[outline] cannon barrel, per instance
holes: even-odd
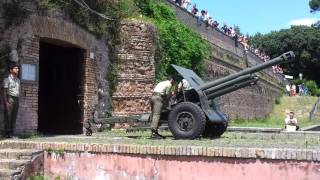
[[[254,78],[250,79],[247,80],[236,84],[233,84],[232,86],[222,89],[219,90],[213,93],[207,95],[208,100],[209,99],[212,99],[223,95],[237,90],[245,87],[248,86],[256,84],[256,82],[257,82],[259,78],[256,75]]]
[[[208,95],[217,91],[224,88],[227,88],[234,85],[235,84],[245,81],[249,80],[254,78],[254,75],[248,74],[246,75],[241,76],[229,81],[223,83],[210,88],[204,91],[206,95]]]
[[[290,52],[285,53],[280,56],[273,59],[265,62],[242,70],[234,74],[229,75],[220,79],[218,79],[214,81],[206,83],[200,87],[201,91],[202,89],[203,91],[216,86],[227,82],[237,78],[241,76],[254,73],[266,68],[271,67],[271,66],[283,63],[291,62],[294,58],[295,56],[293,52],[292,51],[288,51]]]

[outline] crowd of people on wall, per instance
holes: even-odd
[[[289,84],[289,82],[286,86],[286,91],[288,96],[293,96],[293,97],[298,95],[301,96],[307,96],[308,94],[308,90],[307,86],[303,83],[296,86],[295,84]]]
[[[207,29],[212,28],[222,32],[235,40],[235,44],[241,43],[243,46],[246,52],[250,51],[258,57],[264,62],[270,60],[270,57],[265,53],[257,48],[253,47],[248,44],[248,39],[247,35],[237,34],[235,28],[224,23],[222,27],[220,28],[219,26],[220,24],[210,16],[208,11],[207,10],[203,10],[199,11],[196,4],[192,4],[191,0],[170,0],[172,1],[178,6],[179,6],[187,11],[197,18],[197,23],[200,27],[204,23]],[[273,73],[279,74],[283,74],[283,69],[279,66],[277,65],[272,67]]]

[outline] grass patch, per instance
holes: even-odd
[[[318,115],[316,119],[317,120],[310,121],[309,118],[309,113],[312,109],[313,106],[317,100],[317,97],[312,96],[292,97],[284,96],[279,99],[278,100],[279,103],[274,105],[274,109],[268,117],[259,119],[251,120],[235,120],[231,121],[230,125],[232,126],[236,126],[259,127],[264,127],[283,128],[284,126],[284,120],[286,116],[287,113],[291,111],[295,112],[295,115],[298,120],[300,127],[305,127],[317,124],[320,124],[320,119]]]
[[[28,139],[20,139],[15,141],[28,142],[32,142],[69,143],[102,144],[113,144],[118,145],[122,144],[129,145],[163,146],[187,146],[210,147],[247,147],[275,148],[273,147],[282,148],[292,148],[297,149],[302,148],[315,149],[319,149],[320,145],[320,136],[315,134],[294,135],[271,133],[249,133],[227,132],[223,134],[220,138],[213,139],[205,138],[200,138],[193,140],[175,140],[169,130],[159,132],[167,138],[163,140],[154,140],[150,139],[150,131],[145,131],[127,132],[119,130],[109,130],[98,133],[94,133],[93,136],[88,137],[83,135],[66,135],[42,137],[36,137]]]

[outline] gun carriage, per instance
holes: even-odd
[[[215,103],[215,99],[221,96],[239,89],[256,84],[259,79],[254,73],[278,64],[293,62],[295,55],[291,50],[290,52],[285,53],[280,56],[273,59],[242,70],[238,72],[210,82],[204,82],[194,71],[175,65],[171,65],[178,74],[189,83],[192,88],[186,91],[182,91],[180,95],[176,99],[173,103],[169,103],[168,107],[162,112],[160,122],[164,123],[168,123],[168,126],[174,137],[178,139],[194,139],[202,136],[219,137],[226,131],[228,124],[228,118],[219,108]],[[148,121],[149,117],[149,113],[144,115],[131,117],[112,117],[102,120],[107,123],[114,122],[124,122],[129,119],[139,121]]]

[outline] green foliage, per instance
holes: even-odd
[[[309,81],[305,81],[307,82],[305,83],[308,89],[310,94],[314,96],[320,96],[320,88],[319,90],[318,86],[314,80],[307,80]]]
[[[241,33],[240,26],[236,25],[234,25],[234,29],[236,33],[236,34],[241,35],[243,35],[243,33]]]
[[[59,157],[64,158],[65,150],[61,148],[62,149],[54,150],[50,148],[48,149],[47,150],[48,157],[49,156],[53,155],[51,154],[54,153]]]
[[[54,10],[60,9],[61,11],[65,12],[71,17],[73,21],[81,26],[90,32],[98,37],[100,37],[105,34],[108,30],[108,28],[114,28],[121,15],[121,9],[120,2],[124,1],[108,0],[103,0],[99,1],[93,0],[83,0],[89,7],[95,11],[104,15],[110,18],[110,20],[101,17],[84,7],[79,5],[75,1],[71,0],[67,0],[63,1],[59,0],[40,0],[41,9]]]
[[[312,11],[319,11],[320,7],[320,0],[310,0],[309,2],[309,6]]]
[[[282,95],[278,95],[280,96],[276,96],[275,100],[275,104],[281,104],[281,99]]]
[[[12,25],[18,25],[20,24],[29,16],[30,12],[29,12],[21,6],[20,5],[19,1],[9,1],[3,4],[4,13],[3,11],[3,16],[5,20],[5,27],[7,28]]]
[[[193,69],[198,74],[202,75],[204,71],[204,60],[208,58],[210,54],[210,48],[206,41],[205,41],[196,33],[181,23],[176,19],[174,11],[167,5],[161,2],[152,0],[144,0],[142,4],[140,1],[136,0],[135,2],[140,9],[142,14],[146,16],[152,20],[156,26],[159,32],[160,40],[159,44],[160,46],[159,52],[160,56],[159,58],[159,62],[157,62],[157,67],[158,71],[156,73],[157,80],[164,79],[170,72],[170,64],[176,64],[184,67]]]
[[[30,139],[34,138],[43,137],[44,135],[38,132],[33,132],[35,133],[29,133],[18,135],[19,139]]]
[[[27,180],[44,180],[44,176],[42,174],[38,173],[38,174],[28,177]]]
[[[301,79],[294,79],[296,80],[292,80],[291,83],[297,85],[304,83],[308,89],[308,93],[312,96],[320,96],[320,89],[316,82],[313,80],[308,80],[304,79],[300,80]]]
[[[301,79],[293,79],[292,81],[291,79],[291,84],[293,84],[298,85],[306,82],[306,80],[305,79],[299,80]]]
[[[293,26],[289,29],[284,29],[279,31],[275,31],[264,35],[260,34],[257,34],[250,38],[249,43],[260,49],[264,51],[272,57],[278,56],[285,52],[292,50],[296,56],[296,62],[283,65],[285,73],[298,77],[298,73],[302,73],[306,79],[314,79],[318,83],[320,83],[320,70],[319,72],[320,64],[320,31],[315,28],[304,26]]]
[[[319,124],[320,120],[319,118],[315,121],[310,121],[309,118],[309,113],[313,106],[316,102],[318,98],[313,96],[298,96],[294,97],[288,96],[282,96],[280,99],[281,103],[275,105],[272,111],[267,117],[263,118],[258,118],[254,120],[232,120],[230,125],[233,126],[259,127],[274,127],[283,128],[284,126],[284,120],[286,116],[287,112],[291,111],[295,112],[295,115],[298,120],[300,127],[306,127],[312,125]]]

